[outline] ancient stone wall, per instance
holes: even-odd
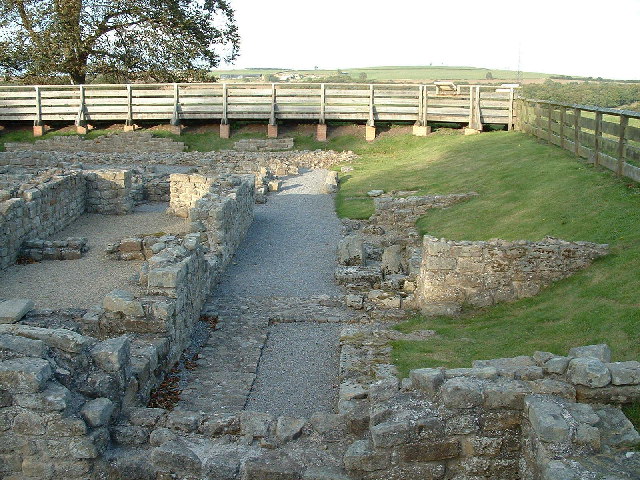
[[[18,257],[24,240],[47,237],[63,229],[77,219],[86,210],[86,194],[85,179],[81,173],[71,173],[70,174],[51,177],[47,182],[40,184],[22,192],[20,198],[10,198],[0,203],[0,270],[14,263]]]
[[[294,147],[294,138],[275,138],[273,139],[242,139],[235,142],[233,148],[238,151],[246,151],[250,152],[263,151],[276,151],[289,150]]]
[[[398,227],[407,226],[415,227],[415,222],[422,216],[426,214],[430,209],[439,208],[445,208],[477,196],[476,192],[471,193],[440,195],[412,196],[403,197],[385,196],[374,198],[374,202],[375,212],[370,219],[371,223],[378,224],[393,225]]]
[[[88,240],[84,237],[70,237],[64,240],[51,241],[39,239],[28,240],[23,243],[23,247],[20,253],[20,257],[36,261],[49,260],[72,260],[81,258],[88,249],[87,244]]]
[[[169,138],[153,137],[151,133],[145,132],[128,132],[111,134],[88,140],[76,135],[56,136],[31,142],[8,142],[4,144],[7,152],[20,151],[53,152],[82,152],[105,153],[125,153],[133,151],[152,153],[162,153],[183,152],[185,148],[184,142],[176,142]]]
[[[485,306],[535,295],[543,288],[555,281],[565,278],[591,264],[593,260],[608,253],[608,246],[584,242],[569,242],[549,237],[539,242],[523,241],[511,242],[500,240],[472,242],[466,241],[453,241],[426,236],[423,240],[423,256],[416,294],[417,305],[426,313],[445,314],[457,313],[462,305]]]
[[[169,212],[174,215],[184,218],[188,217],[190,211],[200,199],[211,192],[214,187],[216,178],[197,174],[190,175],[186,174],[172,174],[169,179],[170,183],[170,201]]]
[[[92,170],[84,173],[87,183],[87,212],[114,215],[122,215],[132,213],[134,205],[134,200],[132,192],[132,174],[130,170]]]

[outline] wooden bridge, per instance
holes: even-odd
[[[201,83],[197,84],[151,84],[55,86],[0,86],[0,122],[33,121],[35,134],[42,133],[45,122],[60,121],[74,122],[80,129],[91,122],[122,121],[131,129],[136,121],[170,121],[175,128],[187,120],[211,120],[221,122],[221,134],[228,133],[228,123],[233,120],[267,120],[270,126],[269,135],[277,134],[278,120],[291,121],[319,122],[319,138],[323,127],[329,121],[343,121],[366,122],[368,127],[375,129],[376,122],[413,122],[418,128],[416,134],[426,134],[429,122],[448,122],[466,124],[479,131],[483,124],[502,124],[511,130],[516,120],[514,105],[516,86],[503,87],[436,83],[431,85],[403,84],[306,84],[277,83],[271,84]]]

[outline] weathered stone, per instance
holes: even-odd
[[[328,413],[318,412],[311,416],[310,422],[314,430],[320,434],[327,441],[340,441],[347,435],[347,427],[344,415]]]
[[[387,448],[405,443],[410,439],[411,433],[411,424],[407,421],[388,421],[372,426],[370,430],[372,441],[375,448]]]
[[[339,468],[333,467],[308,467],[302,476],[302,480],[351,480],[343,470]]]
[[[543,368],[546,373],[557,374],[561,375],[564,374],[569,364],[570,358],[566,357],[557,356],[549,359],[543,364]]]
[[[132,425],[148,427],[154,427],[162,415],[166,413],[166,410],[159,408],[150,408],[141,407],[137,408],[132,408],[127,411],[127,417]]]
[[[572,401],[576,401],[576,388],[571,384],[561,381],[548,378],[545,378],[528,383],[531,387],[532,393],[536,394],[551,395],[560,397]]]
[[[569,427],[563,415],[563,408],[559,405],[550,399],[543,399],[539,397],[527,397],[525,401],[528,413],[528,417],[535,434],[541,441],[549,443],[566,442],[569,440]]]
[[[201,412],[196,412],[179,409],[175,409],[168,414],[166,424],[168,428],[184,432],[197,432],[203,420],[203,416]]]
[[[9,360],[0,361],[0,389],[6,390],[12,393],[34,393],[43,390],[52,373],[51,366],[47,360],[35,358],[17,358]]]
[[[367,195],[370,197],[378,197],[384,194],[384,190],[371,190],[367,192]]]
[[[123,290],[113,290],[104,297],[103,304],[104,309],[110,312],[118,312],[124,315],[138,317],[144,316],[144,310],[141,303],[135,299],[135,297],[130,292]]]
[[[382,471],[372,472],[363,476],[363,480],[401,480],[418,479],[441,480],[445,478],[445,464],[442,462],[415,462],[411,464],[396,465]]]
[[[66,329],[50,329],[17,324],[13,325],[4,325],[0,324],[0,334],[6,334],[24,337],[36,340],[41,340],[49,346],[70,353],[79,353],[86,347],[96,341],[92,337],[88,337]]]
[[[238,473],[240,466],[240,458],[233,455],[229,455],[224,453],[208,456],[203,469],[203,474],[208,478],[215,480],[236,480],[238,477]]]
[[[50,381],[45,390],[39,393],[18,394],[14,395],[14,400],[17,406],[29,409],[48,412],[55,411],[61,411],[65,410],[71,401],[71,393],[66,387]]]
[[[241,480],[300,480],[302,476],[302,472],[303,468],[284,454],[275,453],[273,454],[246,460],[241,469]]]
[[[500,409],[504,408],[520,410],[524,408],[524,400],[525,396],[531,393],[531,388],[525,383],[521,381],[513,381],[505,380],[503,381],[497,381],[488,383],[484,390],[484,406],[489,409]]]
[[[514,373],[514,378],[517,380],[530,380],[528,381],[542,379],[544,375],[544,372],[542,368],[537,366],[530,366],[517,369]]]
[[[352,308],[358,310],[364,309],[364,296],[355,294],[350,294],[345,296],[345,303],[348,308]]]
[[[123,369],[128,364],[130,352],[130,347],[131,343],[128,337],[126,335],[106,340],[95,345],[91,351],[92,357],[98,366],[106,372],[117,372]]]
[[[297,439],[302,434],[302,430],[306,423],[304,419],[282,416],[277,419],[275,435],[280,442],[288,442]]]
[[[365,265],[365,253],[363,240],[361,237],[354,235],[349,235],[341,239],[338,244],[337,251],[338,263],[348,266]]]
[[[383,274],[387,275],[403,273],[405,272],[404,261],[402,254],[404,248],[400,245],[391,245],[384,250],[382,257],[382,266],[381,266]]]
[[[37,357],[44,357],[46,354],[46,344],[40,340],[34,340],[23,337],[12,335],[0,334],[0,350],[5,350],[28,356]]]
[[[568,379],[574,384],[584,385],[589,387],[596,388],[607,386],[611,381],[611,373],[605,364],[601,361],[594,357],[579,357],[571,360],[566,373]]]
[[[454,408],[471,408],[482,404],[484,396],[482,384],[477,379],[462,377],[458,377],[445,381],[441,388],[442,400],[447,407]]]
[[[112,401],[107,398],[98,398],[85,403],[80,412],[81,415],[86,422],[91,427],[98,427],[108,424],[114,411],[114,405]]]
[[[427,393],[428,397],[431,398],[437,393],[440,387],[445,381],[444,369],[440,368],[423,368],[419,369],[411,370],[409,375],[412,383],[412,387],[419,389]]]
[[[8,300],[0,301],[0,324],[10,324],[18,322],[21,319],[34,307],[34,301],[27,299],[10,299]]]
[[[151,451],[150,460],[157,469],[161,471],[182,474],[187,474],[198,475],[202,468],[202,462],[194,452],[182,441],[182,440],[179,439],[167,442],[155,448]]]
[[[460,442],[456,439],[440,439],[425,441],[419,444],[408,444],[397,447],[398,453],[403,462],[425,462],[440,461],[457,457],[460,452]]]
[[[382,470],[388,467],[390,463],[390,457],[384,452],[378,452],[372,448],[371,444],[366,440],[358,440],[350,445],[346,451],[343,459],[346,470],[370,472],[378,470]]]
[[[149,440],[149,429],[144,427],[129,425],[113,425],[111,428],[111,436],[114,442],[120,444],[120,445],[133,446],[145,445]]]
[[[611,383],[614,385],[633,385],[640,384],[640,362],[634,361],[623,362],[607,363],[606,365],[611,373],[612,378]]]
[[[368,393],[366,388],[363,385],[347,381],[340,383],[339,398],[341,400],[346,400],[361,399],[366,398]]]
[[[208,436],[214,437],[226,434],[236,434],[240,432],[240,426],[238,417],[233,414],[220,414],[218,415],[210,415],[206,417],[200,429],[201,433]]]
[[[569,352],[569,357],[575,357],[579,358],[586,357],[590,357],[595,358],[605,363],[611,362],[611,351],[607,344],[597,344],[571,348]]]
[[[87,433],[87,427],[85,422],[80,418],[76,416],[70,416],[68,417],[62,417],[55,420],[49,420],[47,427],[47,434],[54,437],[76,437],[85,436]]]
[[[46,419],[39,414],[28,410],[26,410],[17,414],[14,419],[12,431],[18,434],[27,435],[43,435],[46,430]]]
[[[171,441],[177,439],[177,435],[171,430],[167,428],[161,427],[152,431],[149,436],[149,444],[152,446],[158,446]]]
[[[640,435],[635,429],[633,425],[620,409],[614,407],[604,406],[595,410],[595,412],[600,418],[600,422],[596,425],[600,430],[602,441],[603,444],[614,448],[634,447],[640,444]]]
[[[269,436],[274,420],[273,416],[267,413],[252,411],[246,411],[246,410],[240,413],[240,431],[242,435],[250,435],[257,438],[261,438]]]

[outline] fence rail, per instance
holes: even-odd
[[[566,149],[583,158],[614,171],[618,175],[640,181],[640,112],[595,107],[538,100],[521,99],[517,108],[519,129]]]
[[[92,121],[185,120],[200,119],[219,120],[223,123],[233,119],[270,120],[316,120],[322,123],[331,120],[366,121],[372,124],[377,121],[412,121],[424,125],[428,122],[445,122],[470,123],[473,112],[479,112],[481,123],[508,125],[510,129],[515,121],[513,87],[495,87],[462,85],[447,93],[437,85],[395,84],[216,84],[141,84],[119,85],[41,86],[0,86],[0,122],[13,121],[34,121],[36,125],[46,121]]]

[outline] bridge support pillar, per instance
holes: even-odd
[[[414,136],[419,136],[421,137],[426,136],[431,133],[431,127],[426,125],[422,125],[418,123],[417,123],[413,125],[413,132],[412,132]]]
[[[182,125],[178,124],[179,125],[170,124],[169,129],[170,133],[177,135],[181,135],[183,127]]]
[[[76,126],[76,133],[80,135],[85,135],[88,133],[89,129],[88,125],[84,124],[79,124],[77,125]]]
[[[370,142],[375,140],[376,134],[376,127],[371,125],[366,125],[366,130],[365,135],[366,141]]]
[[[50,126],[46,125],[41,121],[36,121],[35,123],[34,121],[33,132],[33,136],[36,137],[40,137],[50,130]]]
[[[267,137],[270,138],[277,138],[278,136],[278,125],[269,123],[268,125],[267,132]]]
[[[327,126],[325,123],[317,124],[316,140],[322,142],[328,141],[327,140]]]
[[[139,127],[138,126],[134,124],[132,120],[126,120],[124,127],[124,132],[131,132],[137,129]]]
[[[223,139],[229,139],[231,135],[230,124],[228,123],[221,123],[220,126],[220,138]]]

